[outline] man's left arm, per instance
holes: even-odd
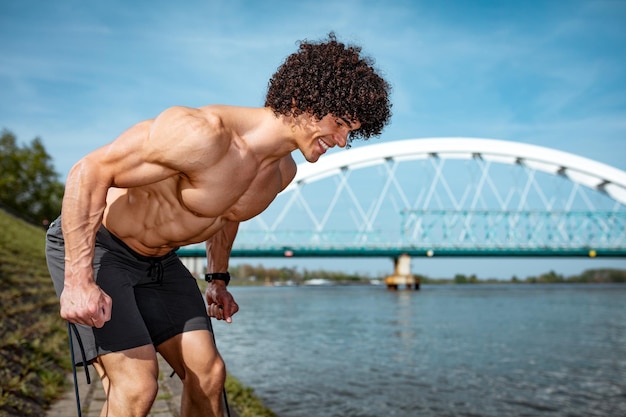
[[[239,222],[233,222],[229,221],[222,229],[206,241],[207,263],[207,273],[213,274],[212,278],[222,278],[221,274],[227,274],[228,270],[230,254],[239,226]],[[239,308],[232,295],[226,288],[227,282],[221,279],[212,279],[209,283],[206,291],[207,309],[209,316],[232,323],[232,316],[237,312]]]

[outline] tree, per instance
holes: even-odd
[[[468,281],[467,277],[463,274],[456,274],[454,278],[454,279],[455,284],[467,284],[468,282]]]
[[[564,278],[562,274],[558,274],[554,271],[552,270],[547,273],[542,274],[539,278],[539,282],[548,283],[563,282]]]
[[[18,146],[16,136],[7,130],[3,130],[0,139],[0,203],[17,214],[32,222],[43,224],[57,217],[60,212],[64,189],[64,185],[58,180],[59,175],[54,169],[50,155],[46,151],[40,138],[33,139],[29,146]]]

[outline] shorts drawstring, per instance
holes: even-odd
[[[163,256],[155,257],[144,256],[137,253],[118,237],[107,231],[111,239],[127,250],[129,254],[139,261],[149,263],[147,270],[146,268],[148,278],[150,278],[153,283],[155,282],[163,286],[163,266],[162,261],[176,255],[174,250]]]
[[[155,259],[149,261],[150,264],[147,270],[148,272],[148,276],[153,282],[156,281],[159,285],[163,285],[163,266],[161,261]]]

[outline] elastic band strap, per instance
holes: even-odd
[[[68,327],[69,345],[70,349],[72,366],[75,394],[77,409],[78,417],[82,417],[82,414],[80,400],[78,385],[77,376],[74,353],[73,345],[73,341],[71,331],[71,323],[68,322]]]
[[[83,364],[85,372],[87,384],[91,384],[91,381],[90,374],[88,369],[88,365],[84,348],[81,337],[75,324],[73,323],[69,323],[75,334],[78,342],[81,354]],[[74,365],[74,360],[72,357],[73,363]],[[71,334],[70,336],[70,342],[71,340]],[[73,352],[72,350],[72,354],[73,356]]]

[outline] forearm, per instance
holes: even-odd
[[[62,209],[62,225],[65,244],[66,278],[65,286],[78,285],[94,277],[92,265],[94,254],[96,233],[102,222],[103,214],[106,204],[106,197],[109,186],[98,177],[97,168],[84,160],[75,165],[68,176]]]
[[[207,254],[207,268],[209,273],[220,273],[227,272],[231,250],[238,230],[239,222],[229,222],[217,233],[206,242]],[[220,280],[214,280],[208,285],[206,295],[208,308],[207,311],[210,316],[229,323],[232,322],[232,316],[240,309],[230,293],[227,291],[225,282]]]
[[[239,222],[228,222],[226,225],[206,242],[207,260],[207,270],[209,273],[220,272],[227,272],[228,270],[230,254],[238,230]]]

